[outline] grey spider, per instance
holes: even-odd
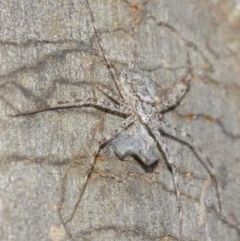
[[[75,107],[90,106],[113,113],[118,113],[125,117],[119,128],[115,130],[108,136],[99,141],[99,145],[93,156],[91,163],[91,167],[88,173],[79,198],[78,203],[79,204],[85,191],[95,165],[97,155],[103,146],[110,143],[114,150],[117,156],[121,159],[128,155],[136,156],[143,162],[145,166],[151,166],[159,160],[159,149],[163,152],[167,163],[172,173],[175,190],[177,198],[179,213],[179,240],[181,240],[182,230],[183,214],[176,167],[172,157],[169,152],[162,134],[166,134],[182,141],[191,148],[208,172],[215,184],[218,200],[219,208],[221,212],[220,194],[215,172],[211,163],[198,146],[192,137],[184,131],[169,125],[163,120],[163,116],[166,111],[178,105],[190,87],[190,82],[192,75],[191,68],[183,79],[174,86],[164,96],[157,96],[155,83],[137,68],[125,68],[118,77],[116,70],[109,60],[105,52],[100,35],[97,30],[94,17],[88,1],[86,1],[97,40],[110,73],[118,91],[118,95],[109,90],[109,89],[98,84],[95,85],[97,89],[105,95],[111,101],[101,101],[94,98],[90,98],[83,100],[79,100],[72,103],[68,102],[58,103],[59,105],[51,108],[39,110],[32,112],[28,112],[20,115],[31,114],[47,110],[63,108],[67,106]]]
[[[171,170],[177,198],[179,213],[179,241],[182,237],[182,230],[183,214],[181,201],[181,197],[178,185],[178,178],[175,164],[169,152],[164,140],[162,133],[166,134],[181,140],[191,148],[208,172],[215,184],[218,201],[219,209],[221,213],[220,193],[216,176],[215,171],[209,159],[204,154],[191,136],[191,135],[180,129],[172,126],[164,122],[163,115],[166,111],[178,105],[181,100],[189,89],[192,72],[191,67],[186,76],[163,96],[159,96],[155,93],[156,88],[153,81],[147,77],[137,69],[124,69],[118,78],[114,67],[109,60],[107,56],[99,33],[96,26],[94,17],[88,0],[86,0],[96,37],[105,60],[114,82],[119,92],[121,99],[105,89],[98,87],[108,97],[118,103],[121,108],[121,114],[125,114],[127,117],[122,123],[120,128],[115,130],[108,138],[104,138],[100,143],[98,152],[102,146],[110,141],[117,156],[122,159],[127,155],[132,155],[137,156],[147,167],[158,161],[159,157],[158,148],[160,148],[164,155],[168,165]],[[190,65],[190,60],[188,54],[188,65]],[[96,162],[94,157],[92,168]],[[105,109],[105,106],[100,107]]]

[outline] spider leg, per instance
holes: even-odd
[[[129,107],[121,105],[112,103],[108,101],[101,101],[94,98],[88,98],[83,100],[82,99],[78,99],[74,101],[60,101],[54,104],[48,105],[46,107],[31,111],[29,111],[22,113],[14,115],[15,116],[21,116],[30,115],[42,112],[54,110],[63,109],[77,108],[80,107],[89,106],[106,111],[112,112],[113,113],[117,113],[123,115],[130,115]]]
[[[71,103],[67,103],[72,105],[70,106],[77,107],[89,106],[101,109],[105,111],[114,112],[125,115],[130,115],[130,109],[123,103],[115,104],[114,102],[104,101],[99,100],[95,98],[88,98],[84,100],[75,100],[75,101]],[[67,106],[64,102],[60,105],[62,106],[66,105],[67,108]]]
[[[98,84],[95,84],[95,86],[96,88],[110,99],[116,102],[117,103],[121,104],[123,106],[127,107],[126,103],[115,94],[105,87],[102,86]]]
[[[123,88],[117,76],[117,75],[116,71],[113,65],[110,61],[108,57],[105,53],[106,52],[104,46],[102,42],[102,39],[98,31],[96,26],[96,22],[92,11],[88,0],[86,0],[87,7],[89,11],[91,17],[92,23],[97,40],[104,58],[110,73],[115,84],[123,100],[124,98],[125,100],[126,95],[124,92]]]
[[[78,200],[75,205],[74,208],[74,210],[76,210],[81,202],[81,201],[86,190],[88,184],[91,177],[96,163],[97,157],[101,149],[106,143],[110,141],[118,135],[125,129],[129,126],[134,123],[135,119],[135,116],[133,115],[127,118],[121,123],[120,128],[116,129],[110,134],[106,137],[102,138],[98,143],[98,145],[93,153],[92,157],[90,160],[90,167],[88,171],[85,179],[83,183],[82,189],[78,198]],[[74,212],[73,212],[66,222],[65,220],[65,225],[72,220],[73,216],[74,216]]]
[[[156,100],[156,106],[157,108],[160,112],[165,111],[178,105],[188,90],[190,85],[191,76],[192,76],[191,74],[187,74],[186,76],[181,79],[182,80],[170,89],[168,89],[166,94],[162,97]]]
[[[160,105],[155,107],[161,111],[167,111],[167,110],[176,106],[177,106],[189,89],[190,85],[190,82],[193,76],[192,64],[191,61],[189,53],[187,51],[187,60],[188,68],[187,72],[183,78],[177,84],[171,88],[167,90],[167,92],[163,97],[157,98],[156,102],[157,106],[158,104]]]
[[[160,147],[163,152],[163,153],[165,156],[167,163],[171,169],[173,180],[174,185],[177,198],[179,214],[179,236],[178,240],[181,241],[182,237],[182,232],[183,218],[183,214],[181,198],[180,191],[179,192],[178,177],[176,167],[174,162],[169,152],[166,144],[163,138],[157,128],[153,125],[148,125],[149,129],[153,135],[156,141]]]
[[[135,122],[136,118],[135,115],[132,115],[127,118],[121,123],[120,128],[118,128],[116,129],[107,136],[103,138],[99,141],[99,146],[101,147],[108,143],[110,141],[122,132],[122,131]]]
[[[219,209],[221,214],[221,202],[219,185],[213,165],[209,159],[204,153],[196,142],[191,135],[185,132],[185,131],[175,127],[172,127],[166,123],[162,121],[159,121],[157,126],[159,130],[166,134],[176,138],[180,137],[179,139],[185,143],[193,152],[197,155],[198,159],[208,172],[213,182],[214,182],[217,195]],[[206,161],[209,165],[208,165],[204,162]]]

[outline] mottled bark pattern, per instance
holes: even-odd
[[[105,104],[108,98],[98,89],[97,84],[108,87],[114,93],[118,94],[98,45],[85,0],[55,1],[30,1],[2,0],[0,4],[1,25],[0,30],[0,231],[0,240],[50,240],[54,241],[73,240],[161,241],[177,240],[179,227],[177,203],[171,174],[161,156],[158,165],[152,170],[147,170],[131,157],[121,162],[108,145],[98,155],[96,164],[80,203],[79,199],[94,152],[99,141],[121,125],[122,118],[88,106],[81,108],[67,107],[75,101],[87,100],[97,105],[96,99]],[[237,1],[223,0],[161,0],[128,1],[124,0],[89,1],[107,54],[119,74],[133,59],[133,54],[137,45],[138,66],[141,71],[155,82],[157,95],[168,96],[170,88],[180,80],[187,68],[187,52],[191,58],[194,75],[190,90],[178,107],[165,114],[167,123],[189,131],[215,166],[222,191],[222,217],[218,213],[217,199],[208,174],[189,148],[180,142],[169,138],[166,144],[177,167],[183,207],[183,240],[209,240],[216,241],[223,240],[236,241],[240,239],[239,179],[240,175],[240,78],[240,6]],[[66,107],[53,109],[58,104]],[[32,114],[20,116],[27,112]]]

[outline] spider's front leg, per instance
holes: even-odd
[[[156,104],[156,108],[161,112],[163,112],[178,105],[188,90],[190,86],[190,81],[192,76],[191,74],[187,74],[186,76],[182,78],[180,82],[170,89],[168,89],[166,93],[164,95],[157,99]]]
[[[55,103],[53,103],[42,108],[36,109],[38,110],[29,111],[22,113],[20,113],[13,116],[22,116],[36,114],[42,112],[57,110],[64,109],[77,108],[86,107],[88,106],[93,107],[97,109],[101,109],[101,110],[119,114],[124,115],[130,115],[129,109],[126,105],[118,104],[108,101],[101,101],[95,98],[88,98],[84,99],[77,99],[73,101],[59,101]]]
[[[159,121],[157,125],[158,130],[161,132],[165,133],[165,134],[180,140],[184,142],[194,153],[198,158],[198,159],[202,164],[208,172],[211,178],[214,182],[217,195],[218,202],[220,213],[221,211],[221,202],[219,185],[217,179],[214,167],[213,166],[209,159],[204,153],[196,142],[191,135],[185,132],[185,131],[175,127],[172,127],[168,124],[162,121]],[[208,163],[209,165],[206,164]]]
[[[177,198],[179,214],[179,236],[178,240],[181,241],[182,237],[182,233],[183,217],[182,205],[180,191],[179,192],[178,177],[176,167],[174,162],[169,152],[166,144],[163,138],[157,128],[154,124],[148,124],[147,126],[154,137],[156,141],[160,147],[166,159],[166,161],[171,170],[172,174],[173,180],[174,185]]]

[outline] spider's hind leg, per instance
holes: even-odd
[[[66,231],[70,238],[72,238],[71,234],[68,230],[67,225],[73,219],[75,212],[79,206],[83,197],[85,193],[89,182],[94,170],[96,164],[97,158],[97,157],[103,146],[104,146],[110,141],[118,135],[126,128],[130,125],[134,123],[135,119],[134,116],[130,116],[124,120],[120,126],[120,128],[116,129],[111,133],[107,136],[103,138],[95,145],[93,153],[91,157],[90,162],[89,168],[86,175],[80,192],[78,196],[77,201],[74,206],[73,211],[70,216],[67,220],[63,220],[62,214],[61,216],[60,214],[60,218],[63,225]]]
[[[86,180],[84,182],[82,190],[78,200],[78,204],[77,205],[80,203],[85,191],[90,178],[94,169],[96,163],[96,159],[102,147],[118,135],[126,128],[133,123],[135,119],[134,120],[133,116],[131,116],[129,117],[123,121],[120,127],[121,128],[116,129],[111,133],[107,136],[101,139],[98,143],[98,145],[96,149],[93,154],[92,158],[90,162],[90,167],[86,176]]]
[[[182,234],[183,216],[183,212],[182,205],[181,196],[179,188],[177,170],[175,164],[169,152],[166,144],[163,138],[158,130],[155,125],[150,125],[148,126],[150,131],[154,137],[156,141],[160,147],[166,159],[166,161],[171,170],[172,174],[173,180],[174,185],[177,198],[179,215],[179,235],[178,240],[181,241],[182,239]]]
[[[214,182],[217,195],[219,209],[221,213],[221,205],[220,190],[219,185],[214,167],[213,166],[213,165],[209,159],[204,153],[196,142],[191,135],[185,132],[185,131],[175,127],[172,127],[168,124],[162,121],[159,121],[157,126],[160,132],[161,131],[171,137],[175,138],[181,141],[189,147],[197,157],[197,158],[208,172],[213,182]]]
[[[110,141],[118,135],[125,129],[129,126],[134,123],[135,119],[134,116],[131,116],[127,118],[121,123],[120,128],[116,129],[108,135],[103,138],[99,141],[98,140],[98,145],[95,150],[90,161],[90,167],[88,172],[86,176],[86,180],[84,182],[83,186],[79,199],[78,204],[79,204],[83,196],[90,178],[94,169],[96,162],[97,157],[99,153],[103,146],[104,146]]]

